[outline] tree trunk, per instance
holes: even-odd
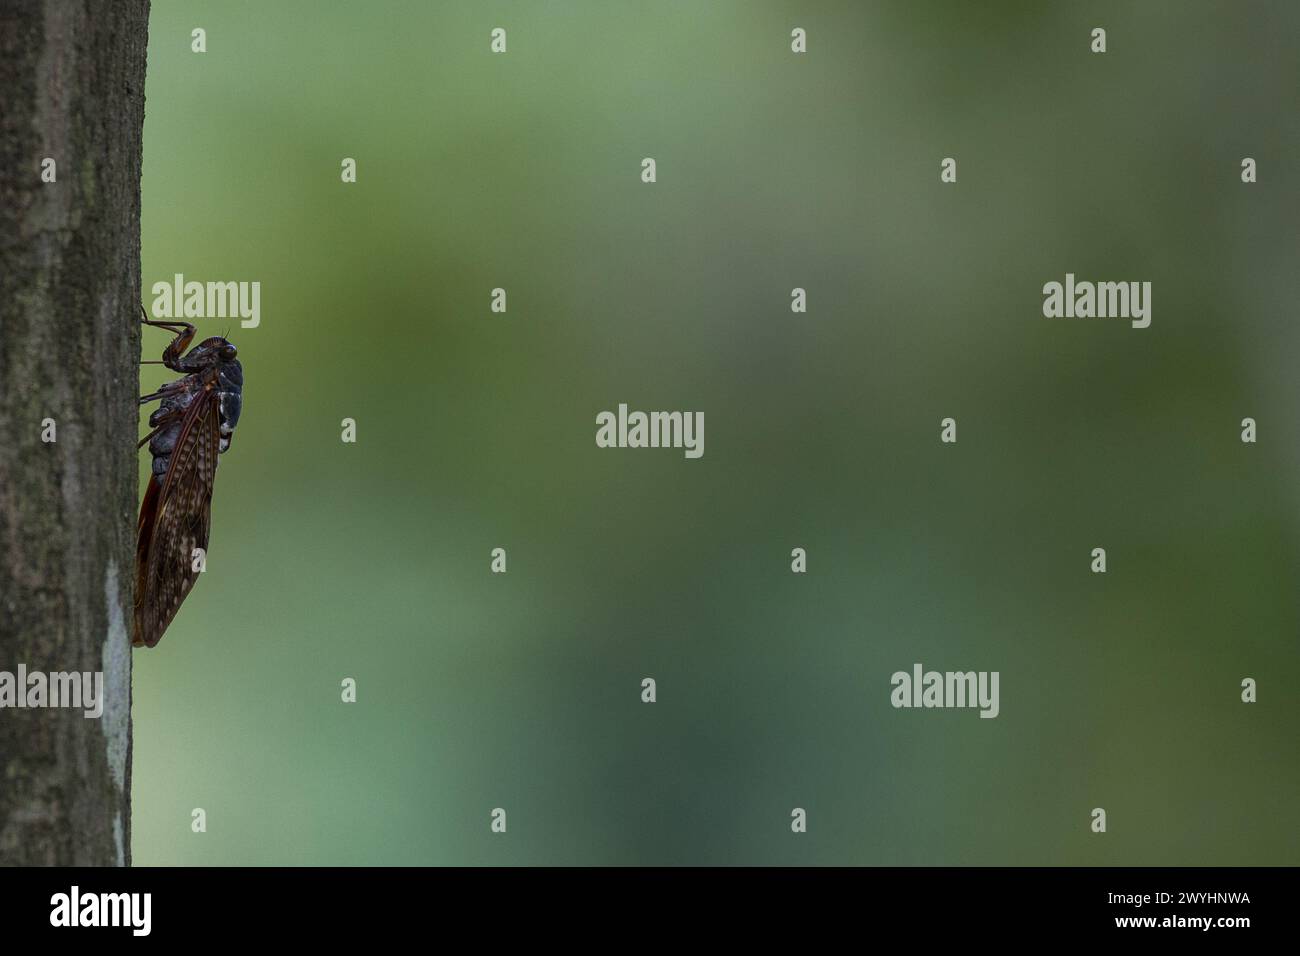
[[[130,860],[131,648],[140,302],[140,180],[148,0],[0,0],[0,705],[0,864],[126,865]],[[29,688],[16,682],[20,666],[31,672],[103,672],[103,716],[87,718],[81,707],[44,706],[16,706],[13,694],[30,704]]]

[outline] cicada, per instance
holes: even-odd
[[[155,647],[192,588],[205,564],[209,537],[213,488],[219,455],[228,450],[241,412],[243,375],[235,346],[223,337],[209,337],[185,353],[197,330],[187,322],[151,321],[146,313],[142,318],[144,325],[162,328],[176,336],[163,352],[161,364],[183,376],[140,398],[140,404],[161,399],[161,404],[149,417],[150,432],[138,445],[148,443],[153,462],[138,521],[133,646]]]

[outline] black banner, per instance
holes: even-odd
[[[396,939],[427,929],[492,937],[514,930],[544,940],[601,933],[670,939],[669,931],[768,940],[775,934],[795,940],[841,929],[859,938],[879,939],[900,933],[928,942],[950,939],[989,941],[1039,938],[1041,934],[1122,937],[1168,945],[1207,940],[1228,944],[1288,930],[1295,869],[1029,869],[945,868],[775,869],[165,869],[12,869],[3,871],[3,924],[8,941],[39,934],[52,941],[58,937],[224,941]]]

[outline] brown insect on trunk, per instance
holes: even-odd
[[[153,465],[138,519],[133,645],[155,647],[194,585],[206,559],[210,527],[210,511],[218,456],[229,448],[242,406],[242,370],[235,347],[223,337],[209,337],[185,353],[197,330],[188,322],[152,321],[145,314],[143,324],[168,330],[176,336],[163,352],[161,363],[183,376],[140,398],[140,404],[161,399],[161,404],[149,417],[150,432],[139,444],[149,444]]]

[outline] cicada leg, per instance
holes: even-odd
[[[173,409],[173,410],[155,419],[158,414],[157,410],[150,419],[151,431],[137,443],[137,450],[142,447],[157,434],[180,419],[184,417],[184,409]],[[151,396],[142,397],[141,402],[161,396],[166,393],[161,392]]]
[[[175,371],[183,372],[187,370],[179,366],[178,361],[196,334],[196,327],[188,322],[180,321],[156,321],[149,318],[143,306],[141,306],[142,324],[165,329],[175,336],[173,340],[162,353],[162,364]]]
[[[167,383],[158,390],[153,393],[139,397],[139,404],[142,405],[150,401],[154,401],[183,390],[183,380],[178,380],[178,382]]]

